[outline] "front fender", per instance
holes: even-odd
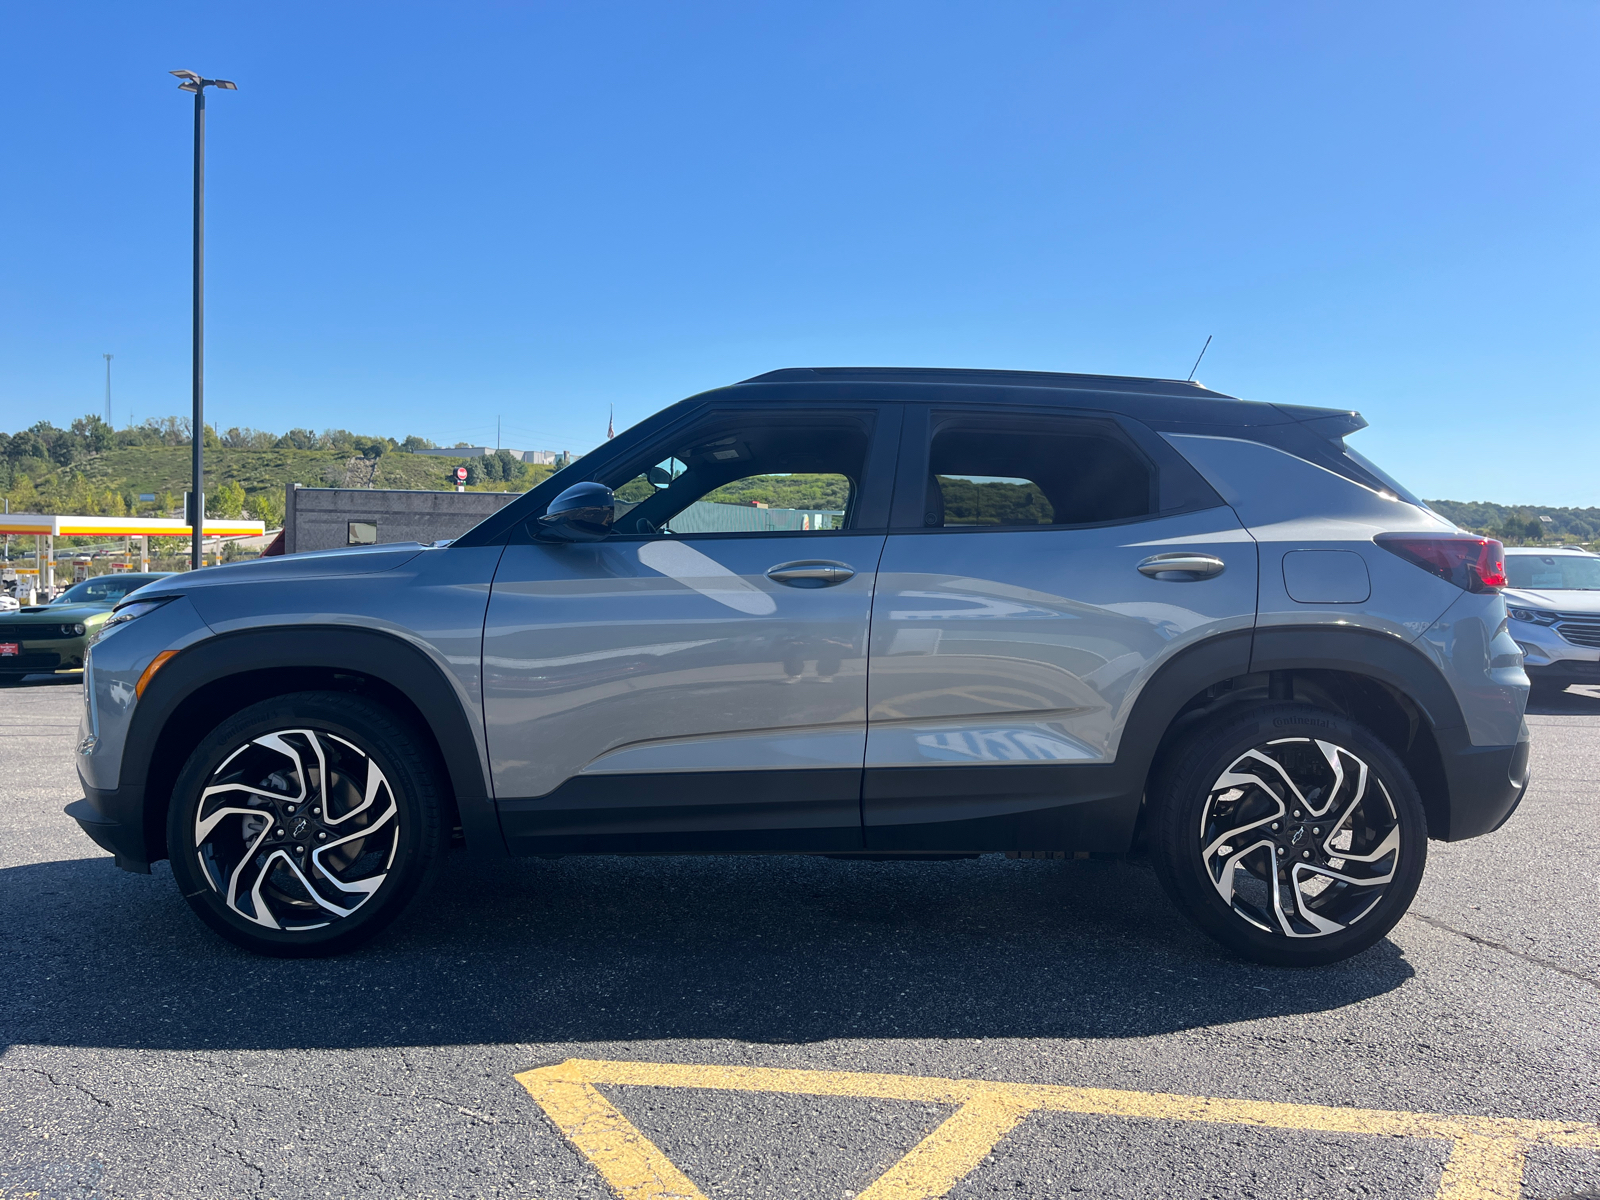
[[[147,861],[163,856],[162,823],[149,812],[164,814],[171,787],[190,750],[223,717],[255,699],[303,688],[308,677],[335,681],[340,674],[377,680],[410,703],[436,744],[454,795],[469,848],[504,854],[505,847],[490,791],[482,739],[456,692],[457,685],[435,652],[393,633],[338,624],[257,628],[221,634],[185,648],[159,671],[134,709],[122,765],[123,785],[140,787],[146,807]]]

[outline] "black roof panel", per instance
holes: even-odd
[[[1231,399],[1235,398],[1207,389],[1197,382],[1156,378],[1013,370],[949,368],[888,367],[815,367],[811,368],[786,368],[764,373],[740,382],[747,383],[778,383],[814,381],[844,381],[955,384],[1052,388],[1101,392],[1116,391]]]
[[[692,398],[750,396],[793,398],[831,396],[837,399],[894,399],[936,402],[1059,404],[1118,413],[1144,421],[1163,432],[1224,433],[1229,430],[1279,425],[1313,426],[1322,437],[1341,437],[1367,425],[1354,410],[1277,404],[1243,400],[1190,381],[1101,375],[1002,370],[888,367],[815,367],[779,369]]]

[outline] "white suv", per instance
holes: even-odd
[[[1600,683],[1600,556],[1575,548],[1534,548],[1509,548],[1504,552],[1508,584],[1505,596],[1512,635],[1523,650],[1526,671],[1536,691],[1558,692],[1575,683]]]

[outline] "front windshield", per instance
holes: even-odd
[[[1540,590],[1600,590],[1600,557],[1571,554],[1553,555],[1506,554],[1507,587]]]
[[[152,581],[149,576],[137,576],[133,577],[112,575],[99,577],[76,584],[55,600],[56,604],[95,603],[114,603],[133,591]]]

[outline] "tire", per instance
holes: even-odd
[[[450,836],[434,771],[416,747],[416,736],[387,710],[360,697],[338,693],[304,692],[262,701],[232,716],[207,735],[186,762],[175,786],[168,816],[168,846],[174,877],[189,904],[206,924],[232,942],[255,952],[278,957],[322,956],[345,952],[367,941],[415,905],[435,878]]]
[[[1416,786],[1394,753],[1372,733],[1348,718],[1304,704],[1267,704],[1220,715],[1185,741],[1153,786],[1153,862],[1167,895],[1203,931],[1242,957],[1275,966],[1320,966],[1355,955],[1387,935],[1410,905],[1422,878],[1426,858],[1427,824]]]

